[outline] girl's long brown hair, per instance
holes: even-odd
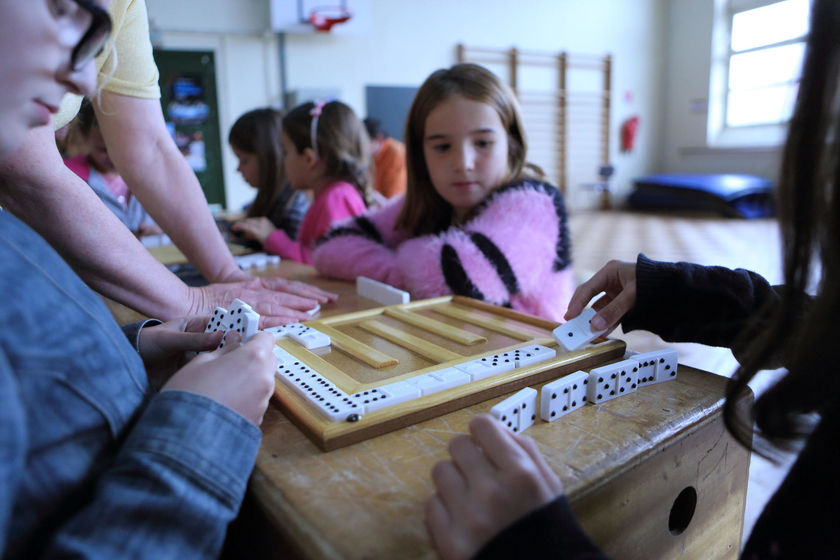
[[[350,107],[340,101],[331,101],[324,104],[318,119],[316,137],[318,157],[324,162],[326,176],[334,180],[341,180],[352,184],[357,188],[366,204],[370,204],[370,181],[371,155],[369,138],[363,124]],[[307,102],[291,110],[283,120],[283,129],[299,153],[312,146],[312,111],[315,106],[314,102]]]
[[[779,304],[760,318],[766,328],[747,329],[755,339],[728,387],[723,418],[729,430],[746,446],[751,447],[755,420],[756,450],[767,456],[773,456],[772,446],[785,449],[807,434],[811,423],[806,414],[819,411],[840,396],[840,376],[835,365],[836,323],[840,305],[840,31],[840,3],[835,0],[816,0],[812,6],[811,27],[798,95],[783,155],[777,197],[783,245],[784,286]],[[775,357],[781,357],[788,370],[786,375],[758,399],[750,412],[736,406],[736,398],[752,378]],[[818,280],[817,294],[812,300],[804,294]]]
[[[405,130],[406,162],[408,179],[406,197],[395,227],[418,235],[440,232],[450,226],[452,218],[452,207],[436,191],[431,181],[423,152],[426,120],[430,112],[443,101],[453,95],[460,95],[468,99],[490,105],[497,111],[508,137],[508,176],[504,182],[513,182],[521,179],[526,165],[525,161],[527,146],[518,104],[514,95],[492,72],[476,64],[464,63],[455,65],[448,69],[437,70],[428,77],[417,92],[408,114]]]
[[[259,169],[257,195],[247,212],[248,217],[258,217],[267,216],[281,192],[288,187],[284,174],[281,138],[283,113],[278,110],[270,108],[260,108],[248,112],[239,117],[230,130],[228,140],[230,145],[240,151],[256,155]]]

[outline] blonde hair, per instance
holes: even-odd
[[[311,148],[324,164],[325,175],[332,179],[345,181],[354,185],[360,193],[366,204],[370,204],[370,178],[371,156],[369,138],[362,123],[350,107],[340,101],[332,101],[321,104],[307,102],[291,110],[282,120],[283,131],[295,147],[298,153],[302,153],[306,148]]]
[[[490,105],[497,111],[508,138],[508,173],[502,183],[510,183],[523,179],[526,163],[525,158],[527,146],[518,103],[512,91],[490,71],[476,64],[464,63],[436,71],[427,78],[418,91],[410,108],[405,130],[406,159],[408,179],[406,197],[395,228],[406,230],[416,235],[440,232],[449,227],[452,219],[452,207],[437,192],[432,183],[425,160],[423,147],[427,117],[440,103],[454,95],[460,95],[470,100]]]

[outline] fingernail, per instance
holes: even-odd
[[[600,315],[596,315],[591,321],[591,326],[596,330],[600,330],[606,328],[606,322]]]

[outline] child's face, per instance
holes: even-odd
[[[308,167],[305,155],[298,152],[294,144],[284,131],[281,136],[281,143],[284,155],[283,160],[284,168],[287,179],[293,188],[297,190],[304,190],[310,187],[307,170]]]
[[[452,205],[457,218],[462,219],[491,192],[501,184],[508,172],[508,144],[507,135],[497,111],[490,105],[468,99],[459,95],[453,95],[436,106],[429,114],[426,120],[423,146],[425,161],[434,187],[441,197]]]
[[[257,189],[259,185],[259,163],[256,154],[249,152],[243,151],[235,147],[231,147],[238,160],[238,165],[237,170],[248,184]]]
[[[3,54],[0,66],[0,123],[0,153],[7,153],[17,149],[30,129],[50,123],[50,114],[57,111],[65,92],[70,91],[84,95],[92,93],[95,87],[96,72],[93,64],[88,64],[78,72],[72,70],[70,62],[72,51],[90,25],[92,18],[74,2],[67,0],[27,0],[21,1],[0,2],[0,50]]]

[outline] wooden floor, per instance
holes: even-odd
[[[761,274],[773,284],[781,283],[781,247],[777,223],[774,219],[746,220],[679,214],[667,215],[619,211],[573,213],[570,217],[573,259],[576,281],[580,284],[611,259],[634,261],[640,252],[652,259],[670,261],[685,261],[752,270]],[[612,335],[625,339],[629,348],[639,351],[649,351],[667,346],[678,348],[681,363],[730,377],[738,365],[729,350],[694,344],[667,344],[654,334],[644,332],[618,333]],[[789,456],[780,467],[753,454],[751,463],[744,533],[744,542],[764,505],[783,479],[793,459]],[[749,384],[758,395],[780,375],[782,371],[766,371]]]

